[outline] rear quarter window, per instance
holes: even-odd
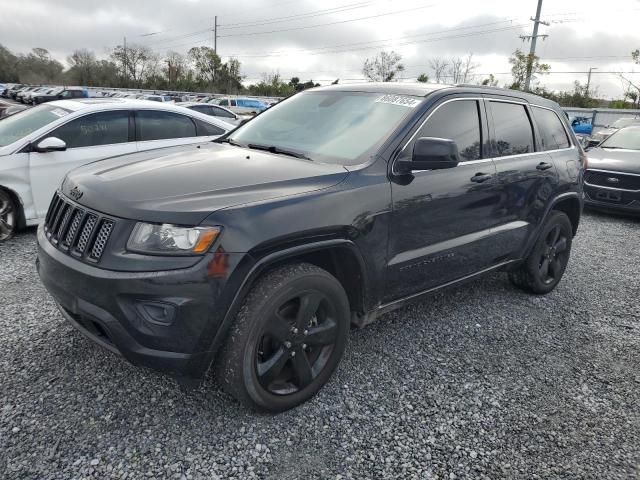
[[[496,101],[490,101],[494,127],[494,145],[497,156],[506,156],[530,153],[534,152],[534,140],[531,122],[527,113],[525,105],[517,103],[511,103]]]
[[[537,125],[543,150],[545,151],[569,148],[570,144],[566,131],[560,119],[554,111],[547,109],[533,106],[532,109],[534,118]]]

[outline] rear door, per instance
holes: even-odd
[[[136,131],[137,147],[139,151],[201,142],[214,139],[223,134],[225,130],[200,119],[174,112],[155,110],[140,110],[135,113],[136,121]]]
[[[543,151],[531,108],[527,103],[502,97],[489,97],[485,101],[489,119],[491,142],[500,187],[501,199],[498,211],[502,232],[496,239],[503,247],[504,254],[513,259],[520,255],[526,241],[544,215],[545,207],[557,187],[558,177],[554,163],[549,154]]]
[[[67,151],[41,153],[35,152],[29,152],[29,171],[37,218],[43,218],[54,193],[67,173],[74,168],[98,160],[117,155],[136,152],[136,147],[132,133],[130,136],[130,112],[126,110],[91,113],[74,119],[43,136],[34,143],[49,137],[56,137],[64,141],[67,145]]]

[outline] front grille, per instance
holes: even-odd
[[[67,253],[90,262],[98,262],[102,255],[113,230],[115,223],[113,219],[104,217],[98,213],[89,211],[79,207],[63,198],[60,194],[56,193],[45,218],[44,230],[47,237],[51,243]]]
[[[627,190],[640,190],[640,176],[620,173],[613,173],[590,170],[585,171],[585,182],[591,185],[594,185]]]

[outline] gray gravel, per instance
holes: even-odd
[[[279,416],[256,415],[241,408],[210,380],[196,392],[184,393],[168,377],[135,367],[90,343],[63,321],[38,279],[34,267],[35,237],[33,229],[0,246],[0,479],[95,479],[336,478],[524,478],[640,478],[640,220],[585,214],[566,276],[554,293],[544,297],[529,296],[511,287],[504,275],[496,275],[435,295],[428,300],[385,316],[364,330],[353,332],[346,356],[333,379],[312,402]]]

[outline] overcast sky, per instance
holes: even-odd
[[[383,49],[399,52],[407,69],[402,78],[410,81],[422,73],[432,74],[428,66],[428,59],[438,56],[462,56],[473,52],[479,80],[494,72],[501,85],[510,80],[508,57],[516,48],[529,49],[529,44],[518,37],[530,33],[537,0],[342,0],[54,0],[3,0],[0,11],[0,43],[17,52],[27,52],[33,47],[44,47],[65,64],[66,57],[74,48],[87,47],[103,57],[126,36],[128,42],[147,45],[160,53],[170,50],[185,52],[192,46],[213,45],[213,16],[218,15],[218,53],[224,58],[233,55],[240,59],[247,82],[258,80],[263,72],[279,72],[285,79],[293,76],[325,83],[340,78],[343,83],[362,79],[362,61]],[[539,30],[549,38],[539,40],[537,54],[552,66],[552,74],[539,78],[540,83],[552,89],[569,89],[575,79],[586,82],[587,76],[584,72],[595,66],[592,83],[605,98],[621,97],[622,83],[613,72],[640,72],[640,66],[631,63],[630,51],[640,47],[640,0],[544,0],[541,18],[551,24]],[[624,73],[640,85],[640,73]]]

